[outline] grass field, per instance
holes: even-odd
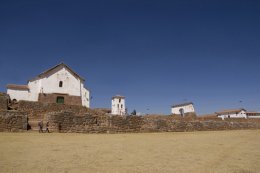
[[[260,172],[260,130],[243,130],[239,131],[198,132],[162,133],[119,134],[61,134],[57,133],[43,134],[34,133],[30,132],[26,133],[0,133],[0,173],[17,172],[25,173],[32,172],[63,172],[67,173],[74,172],[97,173],[132,173],[136,172],[153,173],[234,173],[256,173]]]

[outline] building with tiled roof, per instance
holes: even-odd
[[[238,108],[240,109],[233,109],[225,110],[217,112],[216,113],[217,117],[222,118],[224,120],[226,118],[247,118],[246,110],[242,108]]]
[[[192,102],[188,102],[186,103],[176,104],[171,107],[171,112],[172,114],[184,116],[184,114],[189,113],[195,113],[195,111],[194,106]]]
[[[18,101],[22,100],[31,101],[36,101],[48,103],[56,103],[72,105],[81,105],[86,107],[90,106],[89,94],[89,90],[84,87],[85,79],[72,70],[70,67],[63,63],[61,63],[41,73],[35,77],[29,80],[28,81],[27,85],[23,85],[9,84],[7,86],[7,92],[12,100]]]

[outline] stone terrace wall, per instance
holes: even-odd
[[[50,130],[53,131],[66,132],[89,133],[116,133],[139,132],[173,132],[196,131],[221,130],[249,129],[260,129],[260,121],[245,120],[247,121],[232,120],[226,121],[202,120],[204,121],[196,120],[191,120],[183,118],[177,118],[173,116],[146,116],[142,117],[136,116],[130,116],[126,117],[118,116],[96,115],[86,114],[83,116],[77,116],[72,112],[60,112],[56,113],[52,113],[48,114],[48,119],[50,123]]]
[[[77,116],[72,112],[66,111],[64,112],[50,113],[46,116],[49,122],[50,127],[50,131],[66,132],[87,133],[109,133],[132,132],[140,132],[143,124],[143,120],[142,117],[132,116],[127,117],[117,116],[112,116],[112,117],[102,114],[104,115],[92,115],[88,113],[82,116]]]
[[[53,112],[70,111],[80,116],[81,115],[83,115],[87,113],[91,113],[93,115],[98,111],[93,111],[89,109],[82,106],[73,105],[69,105],[53,103],[43,103],[39,102],[23,101],[19,101],[16,106],[16,109],[19,111],[23,111],[27,112],[28,116],[28,123],[29,129],[34,130],[38,130],[38,122],[41,120],[43,120],[45,124],[47,120],[46,117],[47,114]]]
[[[47,115],[47,119],[49,122],[49,129],[50,131],[59,132],[65,132],[86,133],[104,133],[107,131],[108,123],[108,116],[100,116],[92,115],[88,113],[85,114],[80,116],[75,116],[75,113],[70,111],[65,111],[63,112],[58,112],[48,113]]]
[[[260,119],[225,119],[224,121],[219,118],[213,117],[210,118],[191,116],[182,117],[174,115],[166,116],[128,116],[124,117],[120,116],[110,116],[101,111],[88,109],[84,107],[80,106],[62,105],[54,103],[45,103],[21,101],[14,105],[18,111],[7,111],[7,102],[8,100],[5,94],[2,98],[5,98],[3,102],[0,101],[0,105],[4,105],[0,113],[0,131],[20,131],[28,129],[38,130],[38,125],[39,120],[43,120],[45,124],[48,120],[50,124],[49,131],[64,132],[89,133],[116,133],[139,132],[178,132],[189,131],[222,130],[245,129],[260,129]]]
[[[140,132],[142,131],[142,127],[144,124],[143,118],[139,116],[129,116],[125,117],[119,116],[112,116],[110,117],[109,118],[109,125],[108,132],[111,133],[131,132]]]
[[[74,105],[70,105],[51,103],[32,102],[30,101],[19,101],[17,106],[17,110],[20,111],[24,111],[28,112],[28,116],[33,118],[42,117],[40,116],[50,112],[67,111],[71,111],[79,115],[79,114],[83,114],[89,111],[90,110],[86,108],[81,106]]]
[[[144,119],[144,124],[142,128],[143,131],[148,132],[174,132],[195,131],[199,131],[220,130],[228,130],[249,129],[260,129],[260,121],[256,120],[242,119],[231,119],[223,121],[224,120],[215,119],[211,120],[213,119],[206,120],[208,119],[200,120],[196,119],[192,120],[183,118],[178,118],[171,116],[155,116],[157,117],[149,116],[145,116]]]
[[[7,94],[3,93],[0,92],[0,110],[7,110],[8,108],[8,104],[9,98]]]
[[[0,111],[0,132],[8,131],[11,132],[26,131],[27,129],[27,116],[25,112],[13,111]]]

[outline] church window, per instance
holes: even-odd
[[[60,96],[58,96],[56,100],[56,103],[60,104],[64,104],[64,97]]]
[[[61,80],[59,83],[59,87],[63,87],[63,82]]]

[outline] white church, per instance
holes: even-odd
[[[172,114],[184,116],[185,113],[195,113],[195,110],[192,102],[188,102],[188,103],[177,104],[172,106],[171,108],[171,112]]]
[[[115,95],[117,96],[112,97],[111,108],[111,114],[114,115],[126,115],[125,99],[125,97],[120,95]]]
[[[72,105],[80,105],[84,106],[88,108],[90,107],[90,103],[89,96],[90,95],[89,90],[84,87],[85,80],[64,63],[61,63],[41,73],[34,78],[29,80],[27,85],[23,85],[9,84],[7,86],[7,93],[13,101],[18,101],[22,100],[31,101],[37,101],[47,103],[56,103]]]

